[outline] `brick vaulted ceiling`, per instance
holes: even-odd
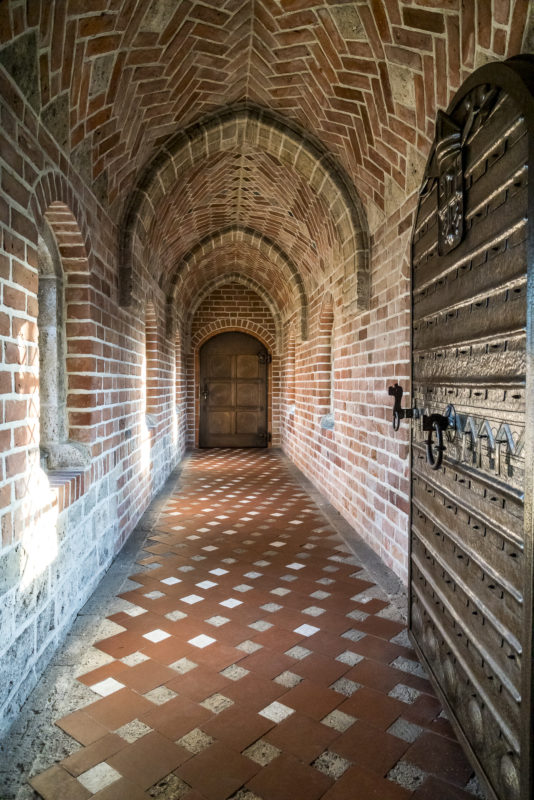
[[[223,108],[241,104],[270,110],[315,138],[348,178],[361,199],[371,230],[416,187],[432,138],[437,107],[444,107],[471,70],[488,60],[505,58],[520,51],[529,7],[528,0],[363,0],[359,2],[296,0],[138,0],[22,0],[0,15],[0,61],[14,76],[31,104],[114,220],[120,224],[141,174],[173,135]],[[321,275],[336,245],[336,235],[324,203],[307,183],[268,153],[218,151],[188,170],[172,187],[151,224],[150,243],[156,246],[156,276],[164,288],[180,260],[203,238],[231,225],[251,228],[272,239],[296,263],[309,290],[321,283]]]

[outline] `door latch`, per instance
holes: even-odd
[[[207,381],[204,386],[203,393],[203,398],[206,402],[208,400],[209,394],[208,386]]]
[[[417,408],[403,409],[401,404],[403,392],[402,387],[397,383],[388,388],[388,394],[394,397],[393,416],[393,430],[398,431],[401,419],[422,419],[423,431],[428,434],[425,443],[427,463],[432,470],[438,470],[442,463],[443,453],[446,449],[443,443],[443,432],[449,428],[456,428],[456,413],[453,405],[448,405],[442,415],[436,413],[428,415]],[[434,436],[437,437],[434,443]]]
[[[397,383],[396,383],[388,388],[388,394],[394,397],[393,417],[393,421],[392,423],[394,431],[398,430],[402,419],[417,418],[420,416],[420,412],[418,408],[403,409],[401,404],[403,393],[402,387]]]

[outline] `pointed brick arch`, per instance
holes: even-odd
[[[196,297],[189,307],[188,314],[188,321],[190,326],[196,311],[202,302],[216,289],[229,283],[239,283],[251,289],[265,302],[271,313],[275,324],[278,341],[281,333],[281,319],[279,310],[268,291],[263,286],[253,279],[236,272],[222,274],[205,285],[203,289]]]
[[[220,110],[172,137],[145,169],[131,195],[122,218],[119,246],[121,303],[126,306],[132,302],[133,276],[135,254],[140,252],[153,223],[159,203],[180,184],[181,176],[193,168],[200,169],[203,162],[217,154],[227,151],[242,151],[247,148],[264,153],[288,167],[321,198],[331,218],[338,241],[337,251],[344,271],[344,295],[346,302],[361,310],[368,306],[369,278],[369,238],[365,212],[352,181],[323,145],[293,123],[270,111],[243,104]],[[281,197],[285,188],[280,186]]]
[[[217,259],[220,251],[232,244],[238,244],[240,250],[245,247],[249,248],[248,257],[243,259],[244,264],[236,266],[207,281],[210,286],[213,281],[235,279],[247,283],[265,299],[278,323],[282,318],[297,311],[300,318],[300,334],[304,341],[307,337],[308,301],[306,292],[302,279],[296,266],[286,253],[270,238],[253,229],[232,226],[216,232],[202,239],[177,265],[167,284],[167,296],[168,330],[172,332],[178,301],[185,307],[197,304],[198,286],[200,282],[203,297],[205,293],[205,279],[201,269],[207,259]],[[259,267],[262,258],[278,272],[281,279],[276,283],[265,278],[265,272]]]
[[[53,171],[42,174],[33,187],[29,202],[29,208],[38,230],[46,214],[49,223],[53,222],[55,235],[57,239],[65,269],[69,271],[89,272],[92,247],[83,203],[64,176]],[[66,264],[67,260],[71,262]]]

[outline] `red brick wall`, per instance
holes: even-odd
[[[283,446],[294,461],[363,537],[402,578],[406,580],[409,489],[408,434],[406,425],[394,435],[391,428],[391,399],[387,394],[388,385],[399,381],[409,396],[410,378],[409,345],[410,335],[409,254],[414,196],[377,231],[372,243],[371,302],[369,311],[360,314],[348,313],[339,294],[334,298],[333,331],[331,336],[334,430],[321,428],[321,416],[327,412],[328,400],[324,378],[328,363],[325,353],[324,311],[321,294],[311,304],[309,342],[296,341],[294,396],[293,400],[291,344],[285,363],[286,377],[282,413]],[[296,412],[288,417],[285,412],[294,402]]]

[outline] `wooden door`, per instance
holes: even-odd
[[[267,391],[267,375],[269,355],[265,347],[253,336],[238,331],[217,335],[204,344],[200,352],[200,413],[199,446],[204,447],[264,447],[268,444]]]
[[[521,57],[502,64],[485,65],[466,81],[445,115],[440,112],[416,216],[412,247],[413,353],[413,403],[420,415],[412,424],[412,503],[410,599],[410,630],[418,651],[443,700],[449,716],[490,798],[505,800],[532,799],[532,588],[533,576],[532,537],[533,313],[534,309],[533,182],[529,178],[533,153],[533,60]],[[433,413],[446,419],[441,452],[437,448],[436,427],[430,445],[428,420]]]

